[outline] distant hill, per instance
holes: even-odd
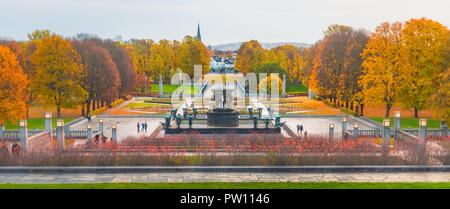
[[[261,46],[266,49],[271,49],[282,45],[289,44],[293,45],[297,47],[310,47],[310,44],[293,42],[284,42],[272,43],[268,43],[260,42]],[[239,49],[239,48],[243,42],[239,42],[237,43],[230,43],[226,44],[214,45],[211,46],[212,50],[230,51],[234,51]]]

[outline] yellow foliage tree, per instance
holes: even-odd
[[[57,117],[61,117],[61,108],[72,108],[81,103],[86,93],[81,86],[82,72],[80,57],[70,44],[68,41],[57,35],[51,35],[44,38],[39,45],[33,55],[33,62],[36,67],[35,77],[41,78],[36,80],[36,87],[37,91],[40,96],[40,102],[45,105],[57,107]]]
[[[242,43],[240,47],[237,52],[237,56],[235,66],[235,68],[241,72],[241,73],[246,74],[250,72],[253,72],[259,64],[263,63],[269,60],[268,58],[269,58],[267,53],[265,49],[264,50],[257,40],[250,40],[252,41]]]
[[[360,79],[359,84],[361,85],[365,103],[370,104],[382,104],[386,106],[385,117],[388,117],[390,110],[398,99],[398,95],[400,79],[400,68],[402,64],[401,61],[400,52],[402,48],[401,37],[402,24],[398,22],[391,24],[387,23],[383,23],[377,27],[365,49],[362,55],[364,60],[362,65],[363,67],[363,74]]]
[[[278,94],[281,95],[283,90],[283,83],[281,79],[278,75],[274,74],[271,74],[265,78],[261,79],[261,80],[258,85],[258,88],[261,92],[261,90],[267,94],[271,94],[272,92],[272,87],[276,88],[276,84],[275,86],[272,86],[272,82],[278,82]],[[273,90],[276,91],[276,89]]]
[[[15,55],[6,47],[0,45],[0,124],[4,124],[5,120],[22,119],[25,117],[26,107],[26,101],[27,97],[26,90],[28,82],[27,77],[23,72]]]
[[[207,47],[200,41],[195,37],[190,36],[186,36],[180,46],[178,50],[178,68],[182,69],[183,72],[188,74],[192,78],[194,75],[194,65],[202,65],[202,73],[205,74],[209,71],[210,67],[210,62],[209,53]]]
[[[428,19],[422,18],[420,19],[412,19],[406,22],[402,34],[402,39],[404,47],[402,51],[402,56],[405,60],[401,68],[402,82],[400,85],[402,100],[406,107],[412,107],[415,111],[415,117],[418,118],[418,111],[423,109],[429,106],[429,100],[435,89],[436,83],[441,72],[443,72],[442,66],[445,61],[446,56],[444,54],[446,51],[449,30],[444,26],[438,22]]]

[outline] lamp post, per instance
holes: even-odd
[[[427,133],[427,120],[425,119],[420,119],[419,122],[419,140],[420,138],[421,142],[425,142],[426,137]]]
[[[111,127],[112,131],[112,140],[114,144],[117,144],[117,132],[116,125],[114,122],[114,125],[113,123]]]
[[[65,136],[64,135],[64,121],[62,120],[58,120],[56,121],[56,125],[57,139],[58,151],[63,151],[64,149],[63,143],[64,141]]]
[[[45,115],[45,128],[48,132],[51,139],[52,137],[52,113],[50,112],[46,112]]]
[[[334,124],[329,124],[329,138],[333,138],[334,136]]]
[[[22,148],[25,152],[27,148],[27,130],[27,120],[20,120],[19,123],[19,141],[20,141],[22,145]]]
[[[390,130],[390,119],[384,119],[383,122],[383,145],[382,143],[383,150],[383,154],[386,155],[388,153],[389,149]]]
[[[359,138],[359,124],[357,123],[354,124],[353,136],[355,141],[357,141]]]
[[[104,123],[103,119],[100,119],[99,122],[99,131],[101,132],[105,131],[103,129],[104,125],[103,127]]]
[[[87,125],[87,133],[88,145],[92,144],[92,127],[90,123]]]
[[[394,138],[397,139],[397,132],[400,131],[401,127],[401,113],[400,111],[396,111],[394,115]]]
[[[342,138],[346,137],[345,136],[345,132],[347,128],[347,118],[345,117],[343,118],[342,119]]]

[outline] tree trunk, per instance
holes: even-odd
[[[417,107],[414,107],[414,118],[418,118],[418,111]]]
[[[57,118],[61,118],[61,109],[58,105],[57,110]]]
[[[386,104],[386,110],[385,108],[386,112],[385,110],[385,116],[386,118],[389,117],[390,109],[391,109],[391,105],[390,104]]]
[[[81,114],[84,118],[85,114],[85,106],[84,102],[81,106],[82,110],[81,108]]]
[[[356,104],[355,111],[357,115],[358,118],[360,114],[359,113],[359,106],[357,105]]]
[[[363,112],[364,108],[364,104],[359,105],[361,106],[360,111],[361,109],[361,113],[360,116],[364,116],[364,110]]]
[[[349,104],[348,100],[347,99],[346,101],[345,108],[347,108],[348,110]]]
[[[92,110],[95,110],[96,109],[96,105],[95,107],[96,104],[96,100],[94,98],[92,101]]]
[[[87,104],[86,105],[86,115],[87,117],[90,111],[91,100],[88,100]]]
[[[353,102],[351,102],[350,104],[350,108],[353,112],[354,109]]]

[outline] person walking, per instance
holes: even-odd
[[[144,132],[144,129],[145,125],[142,121],[141,123],[141,132]]]
[[[300,125],[299,130],[300,130],[300,134],[302,134],[303,130],[303,125]]]
[[[137,126],[137,132],[140,132],[140,123],[138,121]]]
[[[299,134],[300,126],[298,123],[296,127],[297,127],[297,134]]]
[[[148,128],[146,121],[145,122],[144,127],[146,133],[147,131],[147,126]]]

